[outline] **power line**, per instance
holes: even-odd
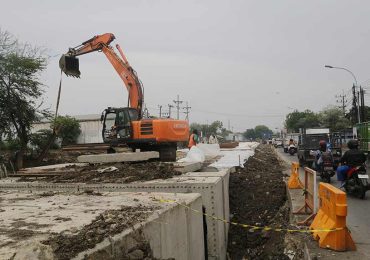
[[[245,114],[241,114],[225,113],[212,111],[200,110],[193,110],[193,112],[199,112],[203,113],[212,114],[228,116],[232,116],[249,117],[283,117],[287,116],[285,114],[275,115],[257,115]]]

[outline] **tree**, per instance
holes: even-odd
[[[41,129],[36,132],[31,134],[29,140],[30,138],[30,143],[35,149],[38,152],[42,151],[48,144],[49,140],[51,140],[51,139],[53,135],[53,131],[50,129]],[[60,147],[54,142],[51,144],[51,148],[56,149]]]
[[[254,129],[252,127],[251,129],[247,129],[243,134],[243,136],[247,139],[254,139],[256,138],[256,134]]]
[[[254,130],[256,137],[256,138],[267,139],[265,138],[270,138],[272,135],[273,131],[266,126],[264,125],[257,125],[254,129]]]
[[[195,129],[202,132],[204,136],[217,135],[222,135],[220,136],[225,137],[232,132],[223,127],[223,123],[220,121],[215,121],[210,124],[206,124],[192,123],[190,126],[191,131],[193,131]]]
[[[16,158],[16,167],[20,169],[23,165],[23,157],[26,151],[29,140],[31,125],[42,117],[48,115],[48,111],[40,109],[40,104],[37,104],[37,101],[41,96],[43,92],[42,88],[43,84],[39,81],[40,74],[46,67],[47,62],[42,51],[27,44],[20,44],[11,34],[0,30],[0,123],[0,133],[6,135],[10,138],[16,137],[20,143],[20,148]]]
[[[320,112],[319,115],[320,120],[323,127],[326,127],[335,132],[336,131],[347,128],[351,127],[351,123],[349,119],[345,118],[343,114],[343,112],[340,108],[332,106],[329,106]]]
[[[80,135],[81,131],[79,122],[76,119],[69,116],[58,116],[54,121],[52,125],[52,128],[58,129],[57,134],[57,136],[61,138],[62,142],[62,145],[76,144],[79,135]]]
[[[298,132],[300,128],[320,127],[320,123],[319,118],[317,114],[309,110],[306,110],[302,112],[300,112],[296,110],[291,113],[289,113],[286,117],[285,124],[287,128],[287,129],[293,132]]]

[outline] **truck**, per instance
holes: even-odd
[[[322,140],[326,141],[333,155],[334,161],[334,168],[339,164],[342,153],[342,137],[340,133],[330,133],[330,128],[313,128],[309,129],[301,129],[301,132],[299,136],[297,157],[301,166],[307,166],[311,167],[316,158],[312,155],[309,154],[312,149],[314,151],[319,150],[319,142]]]
[[[370,151],[370,122],[365,122],[356,124],[353,130],[353,138],[358,140],[359,144],[359,149],[367,153]]]

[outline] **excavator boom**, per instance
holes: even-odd
[[[120,58],[109,44],[116,38],[112,33],[105,33],[107,34],[98,35],[84,42],[80,45],[69,49],[69,51],[60,58],[59,63],[60,68],[67,76],[80,77],[79,63],[78,56],[101,50],[106,56],[124,83],[128,91],[129,95],[130,107],[138,110],[140,120],[142,117],[142,112],[143,98],[144,100],[142,85],[135,72],[128,62],[121,48],[117,43],[117,48],[121,56]]]

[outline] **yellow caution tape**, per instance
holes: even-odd
[[[256,226],[254,225],[244,224],[228,221],[224,219],[220,218],[216,216],[207,214],[200,211],[192,208],[184,204],[178,202],[174,200],[168,200],[164,199],[160,198],[162,199],[154,199],[162,203],[175,203],[190,210],[199,214],[201,214],[209,218],[236,226],[240,226],[244,228],[246,228],[252,231],[262,230],[263,231],[285,232],[295,233],[293,232],[302,233],[306,233],[327,232],[333,232],[343,230],[346,228],[321,229],[311,230],[302,229],[304,230],[298,229],[292,229],[276,228],[264,226],[265,227]]]

